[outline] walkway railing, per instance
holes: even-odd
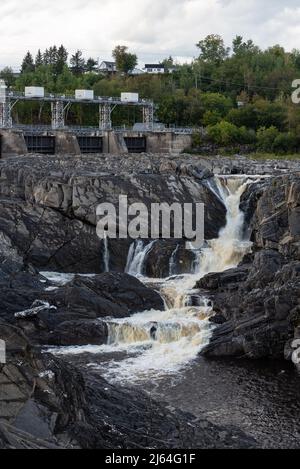
[[[143,133],[147,132],[164,133],[170,133],[186,135],[191,135],[195,132],[201,132],[204,130],[202,128],[176,127],[166,127],[164,128],[160,127],[156,128],[154,125],[153,129],[145,127],[144,128],[134,129],[133,127],[123,126],[118,126],[111,129],[111,130],[117,133]],[[48,125],[39,125],[41,124],[34,125],[14,124],[12,128],[19,130],[29,133],[36,133],[49,132],[54,131],[50,124]],[[89,126],[66,126],[58,130],[76,133],[90,133],[95,132],[100,133],[105,131],[97,127]]]

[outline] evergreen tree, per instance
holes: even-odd
[[[75,75],[79,75],[83,73],[85,68],[85,61],[81,50],[77,50],[74,55],[71,56],[71,58],[70,62],[72,70]]]
[[[23,60],[21,68],[21,73],[25,73],[34,71],[35,67],[33,58],[32,54],[28,51]]]
[[[46,49],[43,55],[43,61],[44,65],[49,65],[50,63],[50,58],[49,49]]]
[[[92,58],[89,58],[86,63],[86,71],[90,72],[95,71],[98,64],[98,62]]]
[[[54,44],[54,46],[50,47],[48,53],[49,61],[49,65],[56,65],[57,59],[57,48]]]
[[[56,58],[54,66],[54,71],[57,76],[60,75],[63,71],[65,66],[67,66],[68,54],[68,53],[64,46],[62,44],[56,51]]]
[[[39,66],[43,65],[44,62],[43,57],[43,56],[40,49],[39,49],[36,56],[35,61],[35,67],[39,67]]]

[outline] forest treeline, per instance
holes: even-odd
[[[9,68],[4,69],[0,74],[5,80],[10,89],[22,91],[28,85],[44,86],[47,92],[62,94],[73,94],[77,88],[93,89],[98,96],[120,96],[121,91],[138,92],[141,98],[153,99],[155,106],[155,117],[158,122],[178,126],[207,127],[207,140],[224,146],[236,143],[251,143],[262,151],[287,152],[297,151],[300,146],[300,107],[292,103],[291,97],[293,80],[300,78],[300,50],[286,51],[280,44],[263,50],[251,40],[245,40],[240,36],[235,37],[230,48],[226,46],[223,39],[217,35],[210,35],[197,43],[198,55],[191,64],[176,65],[171,56],[164,61],[167,70],[172,68],[173,72],[162,75],[153,75],[145,74],[133,76],[129,73],[138,64],[138,58],[125,47],[119,45],[113,52],[113,56],[117,63],[118,73],[107,75],[99,73],[96,60],[92,58],[85,60],[80,50],[70,57],[66,48],[53,46],[43,52],[39,51],[35,58],[29,51],[24,58],[20,75],[16,77]],[[45,104],[42,110],[36,103],[19,103],[14,109],[14,119],[23,123],[50,123],[50,110]],[[98,113],[95,106],[85,106],[84,110],[78,105],[74,105],[69,112],[68,119],[69,124],[88,125],[97,125]],[[136,108],[115,109],[113,116],[113,125],[128,125],[141,119]]]

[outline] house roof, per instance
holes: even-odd
[[[165,69],[165,65],[163,64],[145,64],[145,68],[161,68]]]
[[[103,61],[100,63],[100,67],[103,66],[107,67],[108,68],[114,68],[116,67],[116,63],[114,62],[107,61]]]

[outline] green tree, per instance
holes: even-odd
[[[83,57],[83,54],[81,50],[77,50],[71,57],[70,64],[71,64],[71,68],[73,72],[75,75],[79,75],[83,73],[85,68],[85,61]]]
[[[274,126],[281,131],[286,129],[287,111],[284,105],[279,102],[270,102],[265,99],[259,99],[255,100],[254,104],[257,116],[258,127],[269,127]]]
[[[67,67],[68,56],[68,52],[66,48],[62,45],[57,49],[55,67],[55,71],[56,75],[58,75],[62,73],[65,67],[66,65]]]
[[[116,63],[116,67],[118,71],[127,74],[135,68],[138,62],[137,60],[137,56],[134,54],[127,52],[129,47],[117,45],[119,46],[116,46],[112,53],[113,58],[114,58]]]
[[[272,150],[277,154],[284,154],[293,153],[297,151],[298,149],[298,140],[294,134],[290,133],[279,133],[275,139],[273,143]]]
[[[57,48],[54,44],[54,46],[50,47],[48,52],[49,56],[49,64],[52,65],[56,65],[57,61]]]
[[[15,84],[15,77],[12,68],[8,67],[5,67],[0,73],[0,78],[4,80],[7,87],[10,88]]]
[[[202,124],[205,126],[209,126],[214,125],[222,121],[222,116],[218,111],[210,110],[209,110],[205,112],[205,113],[202,120]]]
[[[237,109],[231,109],[225,118],[230,122],[239,127],[244,126],[251,129],[255,129],[259,126],[257,113],[254,104],[250,104]]]
[[[43,61],[44,65],[48,65],[50,64],[49,57],[49,49],[47,48],[43,54]]]
[[[227,146],[235,144],[247,144],[255,142],[255,134],[249,131],[244,127],[238,127],[226,121],[222,121],[214,125],[207,127],[207,136],[213,143],[224,146]]]
[[[165,67],[165,68],[167,71],[172,68],[174,67],[174,60],[172,56],[169,56],[169,57],[165,59],[161,62]]]
[[[35,61],[35,67],[38,67],[44,64],[43,56],[40,49],[39,49],[36,56]]]
[[[204,40],[199,41],[196,45],[200,50],[200,55],[199,57],[202,61],[217,65],[219,64],[227,58],[229,54],[229,48],[225,47],[224,41],[220,35],[212,34],[207,36]]]
[[[253,41],[251,40],[244,42],[242,36],[236,36],[233,40],[232,49],[234,54],[241,57],[242,56],[250,54],[248,53],[254,54],[258,54],[260,51],[259,47],[255,45]]]
[[[26,73],[34,71],[35,67],[33,58],[32,54],[28,51],[25,56],[22,63],[21,69],[21,73]]]
[[[220,93],[214,93],[209,92],[201,94],[201,105],[204,112],[209,111],[218,112],[222,117],[226,116],[226,115],[233,106],[233,103],[231,99],[227,97]]]
[[[279,136],[279,132],[277,128],[273,126],[272,126],[268,128],[262,127],[257,131],[257,146],[258,150],[264,151],[267,152],[272,152],[273,150],[273,146],[275,139]]]
[[[225,146],[233,144],[238,142],[238,138],[239,134],[238,129],[234,124],[229,123],[225,121],[221,121],[221,122],[215,125],[207,127],[207,135],[210,141],[216,144]]]
[[[86,64],[86,71],[91,72],[96,70],[98,63],[96,60],[90,57],[87,61]]]
[[[77,87],[79,83],[78,82],[79,79],[75,76],[74,75],[70,69],[65,65],[61,73],[57,78],[56,82],[55,91],[59,93],[71,94]]]

